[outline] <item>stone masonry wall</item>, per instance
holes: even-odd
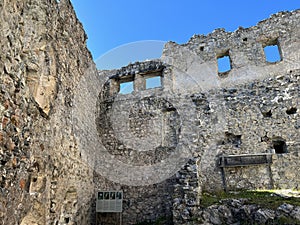
[[[226,186],[227,190],[267,188],[298,188],[299,176],[298,164],[299,158],[299,62],[300,54],[299,11],[278,13],[250,28],[240,28],[232,33],[219,29],[208,35],[195,35],[187,44],[181,45],[171,42],[166,44],[161,60],[131,64],[119,70],[106,72],[105,82],[99,96],[98,113],[98,133],[103,145],[116,158],[124,163],[136,166],[157,166],[157,175],[164,177],[159,163],[168,160],[171,168],[174,162],[173,156],[178,152],[186,156],[177,169],[176,179],[171,178],[167,184],[173,187],[173,223],[183,224],[192,219],[201,203],[201,192],[206,191],[211,192],[223,190]],[[271,155],[273,164],[242,167],[224,168],[224,175],[218,165],[220,156],[229,155],[261,154],[263,153]],[[276,62],[267,62],[263,47],[275,45],[279,48],[280,59]],[[161,87],[152,89],[144,88],[148,76],[160,76],[162,81]],[[228,56],[230,60],[230,70],[226,72],[218,72],[218,58]],[[128,94],[119,93],[121,85],[125,82],[133,82],[133,92]],[[150,201],[143,209],[135,212],[142,217],[150,206],[158,203]],[[173,112],[171,123],[162,123],[166,117],[165,112]],[[143,174],[151,179],[151,169]],[[165,133],[164,130],[173,130],[173,134],[169,132]],[[151,189],[146,188],[147,192],[151,194]],[[132,183],[136,182],[132,177]],[[158,178],[157,183],[162,182]]]
[[[248,175],[232,175],[228,178],[235,188],[250,188],[267,187],[271,177],[276,187],[288,187],[293,188],[298,185],[289,178],[299,176],[293,166],[297,161],[299,145],[299,125],[299,60],[300,56],[299,49],[299,11],[285,12],[273,15],[268,19],[260,22],[257,26],[245,29],[241,28],[230,34],[220,28],[207,36],[200,35],[193,37],[187,44],[180,46],[173,43],[166,47],[162,59],[166,62],[175,66],[173,87],[173,91],[196,93],[192,96],[197,108],[201,134],[207,143],[201,156],[200,173],[203,178],[203,185],[209,189],[216,188],[219,178],[214,179],[214,174],[221,173],[216,166],[217,156],[221,154],[242,154],[271,152],[274,147],[274,142],[278,139],[285,141],[287,148],[287,153],[273,156],[274,163],[271,169],[273,174],[270,175],[265,167],[259,168],[251,168]],[[275,63],[266,62],[263,47],[270,44],[274,44],[275,39],[281,55],[281,60]],[[230,58],[231,70],[227,73],[218,73],[217,58],[226,52]],[[282,162],[284,157],[287,161],[284,166],[277,166],[277,159]],[[250,174],[266,174],[263,180],[260,176],[256,179]],[[179,81],[184,83],[181,77],[186,80],[187,85],[179,85]],[[196,89],[201,90],[201,94],[197,93]],[[241,181],[243,176],[248,181]],[[284,173],[289,175],[286,179]]]
[[[72,118],[73,95],[82,76],[90,68],[91,73],[97,74],[90,52],[86,49],[86,36],[81,24],[77,19],[69,0],[54,1],[28,0],[2,0],[0,4],[0,44],[1,48],[0,61],[0,181],[0,224],[20,224],[24,225],[35,224],[89,224],[91,219],[91,209],[94,190],[92,169],[82,161],[74,132]]]
[[[171,42],[166,45],[161,59],[132,64],[119,70],[97,72],[89,52],[86,47],[86,36],[68,0],[55,1],[25,0],[5,0],[0,3],[0,43],[1,47],[0,62],[0,218],[1,224],[95,224],[95,195],[98,190],[122,190],[124,194],[122,220],[124,225],[160,220],[167,224],[184,224],[193,219],[201,203],[201,192],[223,190],[225,182],[228,189],[282,188],[298,188],[299,178],[299,82],[300,56],[299,11],[278,13],[250,28],[240,28],[233,33],[219,29],[208,35],[195,35],[187,44],[181,45]],[[273,162],[269,167],[265,165],[230,168],[224,168],[224,178],[218,165],[220,155],[271,153]],[[265,46],[276,44],[279,48],[281,59],[273,63],[267,62],[263,50]],[[109,213],[98,216],[99,224],[116,224],[120,222],[118,215]],[[227,72],[218,72],[218,57],[229,56],[231,69]],[[133,93],[119,94],[121,84],[133,81]],[[149,89],[146,81],[153,77],[161,80],[160,87]]]
[[[173,111],[173,106],[164,98],[156,98],[152,97],[159,92],[159,89],[150,90],[145,96],[131,94],[117,97],[118,87],[111,86],[110,82],[102,84],[103,88],[99,93],[97,103],[96,126],[97,132],[96,136],[90,137],[89,140],[94,139],[99,145],[89,144],[89,149],[94,148],[98,153],[95,162],[95,174],[94,181],[96,185],[95,191],[100,190],[122,190],[124,194],[122,221],[125,224],[135,224],[139,222],[152,221],[159,219],[165,220],[165,224],[172,224],[172,198],[174,178],[165,181],[158,178],[159,182],[151,183],[135,180],[135,171],[130,172],[126,172],[126,165],[130,165],[135,166],[137,171],[141,166],[145,170],[162,159],[167,158],[172,151],[176,148],[179,132],[178,128],[180,121],[177,111]],[[106,81],[108,77],[114,77],[131,76],[138,71],[139,73],[160,71],[164,67],[159,61],[158,63],[150,61],[132,68],[128,67],[127,70],[114,71],[102,74],[106,77],[103,81]],[[119,222],[119,215],[111,213],[102,214],[98,214],[98,221],[102,224],[115,224]],[[113,156],[114,163],[110,163],[107,158],[98,157],[103,154],[104,150]],[[114,170],[117,170],[116,166],[127,173],[123,174],[117,174],[113,177],[109,173]],[[96,168],[105,161],[107,162],[108,172]],[[163,132],[163,136],[168,135],[169,139],[163,138],[160,132]],[[100,145],[104,146],[103,150],[99,150]],[[119,114],[117,117],[111,116],[115,113]],[[94,121],[90,121],[92,127]],[[120,105],[123,109],[118,109]],[[149,168],[149,177],[151,172]],[[105,174],[106,178],[101,175]]]
[[[207,190],[215,190],[218,183],[221,187],[221,177],[220,170],[217,166],[217,157],[223,154],[231,155],[262,153],[275,153],[274,144],[277,140],[281,140],[285,142],[287,147],[286,153],[274,154],[270,172],[267,165],[257,166],[251,166],[243,168],[226,168],[226,182],[231,189],[279,188],[298,188],[298,168],[297,170],[299,146],[299,114],[298,110],[299,106],[299,69],[284,75],[253,82],[228,89],[223,89],[224,102],[223,113],[226,120],[226,129],[224,129],[224,133],[217,137],[215,149],[207,149],[202,155],[202,160],[200,170],[203,177],[203,187]],[[291,109],[297,109],[297,111],[291,113]],[[210,130],[206,135],[213,135]]]

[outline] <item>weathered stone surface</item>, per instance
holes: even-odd
[[[74,13],[70,1],[5,0],[0,3],[0,45],[2,53],[0,57],[0,176],[0,220],[2,224],[95,224],[95,191],[100,190],[123,190],[124,196],[122,219],[124,224],[135,224],[139,222],[163,220],[165,224],[232,224],[241,221],[252,221],[256,223],[266,223],[281,216],[299,220],[299,207],[285,204],[275,210],[265,209],[255,205],[246,205],[240,200],[229,200],[202,210],[200,199],[202,190],[210,192],[222,190],[225,186],[230,189],[281,188],[297,188],[300,179],[299,166],[299,79],[300,73],[299,58],[299,11],[279,13],[253,27],[230,32],[219,29],[206,36],[196,34],[187,44],[181,45],[171,42],[166,45],[161,59],[131,64],[119,70],[97,72],[86,46],[86,36]],[[242,167],[224,168],[223,174],[218,165],[220,155],[267,153],[272,154],[272,164]],[[277,44],[280,49],[281,60],[274,63],[267,62],[263,50],[265,45]],[[218,72],[217,59],[226,55],[231,58],[231,70],[225,73]],[[99,220],[106,225],[120,223],[118,214],[99,215]],[[134,92],[124,95],[119,93],[120,83],[133,81]],[[147,78],[157,77],[162,81],[159,88],[147,89]]]
[[[84,73],[89,67],[96,72],[90,53],[86,47],[86,36],[68,0],[61,1],[17,0],[8,1],[4,0],[0,4],[0,44],[1,48],[0,61],[0,182],[0,224],[31,224],[90,224],[91,199],[94,192],[92,181],[92,170],[81,161],[72,127],[72,112],[69,100]]]
[[[225,188],[235,190],[239,189],[274,188],[298,188],[299,174],[297,166],[299,161],[299,134],[298,130],[299,114],[299,50],[299,11],[279,13],[253,27],[245,29],[241,28],[232,33],[219,29],[206,36],[196,34],[187,44],[181,45],[171,42],[166,45],[161,60],[131,64],[118,70],[100,72],[106,80],[99,95],[98,108],[97,130],[104,146],[114,157],[125,163],[121,168],[128,164],[137,166],[146,165],[156,165],[157,173],[163,172],[157,163],[165,161],[181,146],[180,150],[190,159],[185,161],[174,180],[166,184],[173,186],[173,223],[184,224],[192,219],[199,210],[199,199],[203,190],[210,192],[219,191]],[[220,156],[227,155],[263,154],[269,154],[272,160],[272,164],[261,164],[254,166],[224,168],[223,174],[218,165]],[[268,62],[265,57],[264,46],[276,44],[280,48],[281,59],[277,62]],[[217,58],[228,54],[231,64],[231,70],[225,73],[218,72]],[[161,76],[162,87],[154,89],[147,89],[144,84],[146,79],[152,76]],[[275,216],[273,212],[266,209],[253,214],[257,221],[265,222]],[[123,82],[133,82],[133,92],[125,94],[119,91]],[[160,112],[172,111],[163,109],[172,108],[174,120],[169,123],[161,123],[166,116]],[[233,221],[211,216],[214,224],[231,224]],[[220,217],[232,213],[225,205],[223,209],[214,209],[212,213],[220,213]],[[164,152],[157,151],[159,146],[164,147]],[[173,133],[160,132],[173,129]],[[151,175],[150,169],[145,175]],[[140,174],[132,172],[136,177]],[[132,178],[132,186],[136,180]],[[157,104],[162,108],[153,107]],[[114,170],[114,164],[109,168]],[[170,144],[165,143],[166,138]],[[147,212],[149,206],[145,206]]]

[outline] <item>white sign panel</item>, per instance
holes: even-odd
[[[122,206],[123,196],[123,192],[121,191],[98,191],[96,198],[96,212],[122,212]]]

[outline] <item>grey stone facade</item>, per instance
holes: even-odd
[[[98,132],[105,148],[119,160],[127,164],[138,166],[144,165],[157,165],[157,173],[164,178],[166,174],[161,171],[164,167],[160,167],[159,161],[165,161],[178,151],[182,153],[182,167],[170,181],[165,183],[173,190],[172,199],[173,207],[172,212],[174,224],[183,224],[195,215],[201,202],[201,193],[225,190],[232,190],[280,188],[298,188],[299,176],[298,162],[299,158],[299,55],[299,11],[279,13],[251,28],[241,28],[231,33],[219,29],[206,36],[196,34],[187,44],[181,45],[171,42],[166,45],[160,60],[135,63],[116,71],[106,71],[100,72],[107,80],[99,96],[98,105]],[[221,156],[238,155],[251,156],[251,161],[257,165],[226,167],[222,170],[218,164]],[[268,62],[263,47],[276,45],[281,58],[276,62]],[[145,89],[145,80],[150,76],[161,76],[161,87],[153,89]],[[230,70],[226,72],[218,72],[218,58],[224,56],[230,57]],[[120,84],[133,81],[133,93],[121,94]],[[256,164],[265,155],[271,158],[271,164]],[[148,219],[142,215],[152,206],[148,205],[139,213],[142,221]],[[161,202],[153,201],[153,205],[164,203],[165,199],[161,198]],[[131,178],[132,184],[139,181]],[[143,187],[149,192],[151,188]],[[149,173],[150,179],[152,174],[149,169]],[[170,160],[170,167],[174,168]]]
[[[130,64],[119,70],[98,72],[86,47],[86,36],[71,6],[70,1],[11,0],[0,2],[0,43],[2,51],[0,59],[0,161],[0,224],[60,224],[95,224],[95,200],[97,190],[122,190],[124,194],[122,222],[129,225],[145,221],[161,221],[165,224],[193,224],[191,220],[201,212],[201,193],[223,190],[226,186],[227,190],[266,188],[299,188],[299,96],[300,56],[299,11],[278,13],[250,28],[240,28],[233,33],[219,29],[206,36],[196,35],[186,44],[167,43],[161,59]],[[272,158],[272,163],[237,167],[220,167],[220,156],[266,154]],[[266,62],[264,48],[276,44],[280,54],[279,62]],[[98,215],[98,222],[106,225],[120,223],[120,215],[107,213]],[[225,72],[218,72],[218,58],[229,57],[231,70]],[[119,94],[121,84],[132,82],[133,93]],[[148,80],[155,77],[161,83],[155,88],[148,88]],[[288,206],[296,219],[298,207]]]

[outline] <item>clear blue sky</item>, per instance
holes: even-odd
[[[267,18],[272,14],[280,11],[293,10],[300,8],[300,0],[294,0],[223,0],[150,0],[71,0],[80,21],[82,22],[88,36],[88,46],[95,60],[107,52],[121,45],[133,42],[147,40],[174,41],[178,43],[185,43],[195,34],[206,34],[211,32],[217,28],[224,28],[228,31],[235,31],[239,26],[248,27],[255,25],[259,21]]]

